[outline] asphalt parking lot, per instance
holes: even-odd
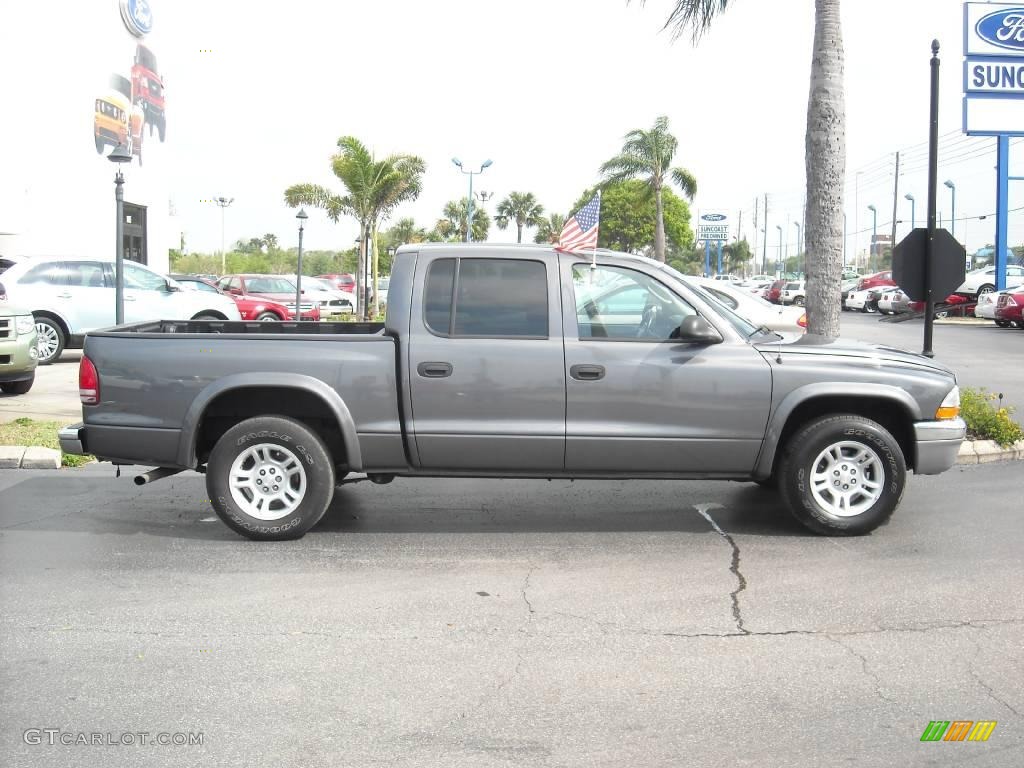
[[[190,472],[139,488],[107,464],[62,471],[0,470],[0,764],[20,766],[254,765],[301,766],[601,766],[1017,765],[1024,754],[1024,560],[1024,462],[957,467],[938,477],[913,477],[893,522],[863,539],[826,539],[804,532],[770,492],[742,483],[426,480],[344,486],[322,523],[301,541],[259,545],[236,536],[211,513],[202,477]],[[1009,402],[1024,403],[1024,332],[977,325],[937,325],[935,351],[966,384],[1004,392]],[[76,353],[44,369],[20,415],[77,420]],[[125,739],[124,734],[202,733],[202,745],[71,745],[30,743],[29,728]],[[844,335],[918,350],[922,325],[843,313]],[[919,737],[931,720],[997,721],[986,743],[922,743]]]

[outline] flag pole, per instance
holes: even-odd
[[[595,243],[593,248],[591,270],[593,274],[597,267],[596,260],[597,242],[598,238],[595,238]],[[598,228],[598,234],[599,236],[601,195],[601,190],[599,187],[597,191],[598,205],[598,222],[596,225]]]

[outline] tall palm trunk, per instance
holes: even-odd
[[[815,0],[816,13],[805,152],[807,188],[805,220],[805,243],[807,282],[807,310],[808,332],[832,337],[839,336],[840,305],[839,300],[843,252],[843,200],[846,154],[845,140],[844,65],[840,18],[840,0]]]
[[[373,245],[372,268],[372,286],[373,304],[372,308],[373,312],[372,317],[376,317],[380,311],[380,307],[378,291],[379,272],[379,249],[378,226],[375,221],[372,228],[371,240]]]
[[[522,234],[524,223],[517,220],[517,243],[521,244],[522,240]]]
[[[659,185],[655,187],[656,207],[655,255],[659,262],[664,263],[666,259],[665,252],[666,248],[666,244],[663,215],[662,187]]]
[[[365,298],[366,294],[364,285],[365,281],[366,261],[367,256],[366,249],[366,245],[368,228],[366,220],[360,220],[360,239],[358,251],[358,266],[356,278],[356,301],[357,317],[365,319],[367,310]]]

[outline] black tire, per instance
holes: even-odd
[[[263,322],[276,322],[282,319],[275,313],[270,311],[266,311],[259,314],[255,319],[256,321]]]
[[[795,306],[802,307],[805,305],[805,298],[802,296],[795,297],[793,302]]]
[[[864,308],[864,312],[871,314],[877,313],[877,305],[870,302],[866,303]]]
[[[973,297],[969,296],[967,297],[976,301],[981,295],[993,292],[995,291],[995,286],[991,284],[982,284],[978,289],[977,293]]]
[[[224,319],[214,314],[202,312],[198,314],[192,318],[193,320],[214,321]]]
[[[35,317],[35,324],[40,341],[37,348],[39,353],[38,365],[49,365],[58,360],[63,351],[66,344],[66,337],[60,325],[54,320],[45,316]]]
[[[0,389],[5,393],[18,395],[28,393],[32,387],[34,382],[34,373],[31,378],[21,381],[0,383]]]
[[[899,504],[906,485],[907,470],[904,456],[895,438],[881,425],[866,418],[850,414],[824,416],[805,425],[793,435],[784,448],[778,467],[779,489],[783,499],[797,520],[816,533],[834,536],[850,536],[867,534],[887,522]],[[823,458],[827,449],[845,446],[838,451],[840,458],[836,465],[836,482],[858,483],[857,470],[862,470],[858,481],[878,483],[878,496],[874,499],[852,496],[858,492],[854,489],[846,501],[847,505],[856,498],[862,499],[856,503],[872,502],[862,510],[848,516],[838,515],[818,499],[827,493],[833,501],[832,488],[827,485],[815,494],[811,484],[814,471],[824,469],[828,460]],[[857,450],[858,446],[867,450],[875,461],[854,464],[853,458],[846,458],[842,451]]]
[[[1001,328],[1009,328],[1013,321],[1005,320],[1000,320],[998,319],[994,321],[997,326]]]
[[[239,534],[253,540],[272,541],[298,539],[319,522],[333,498],[336,482],[334,465],[330,455],[320,438],[301,422],[283,416],[262,416],[243,421],[228,430],[217,442],[207,463],[206,482],[212,506],[223,522]],[[260,470],[256,458],[245,454],[266,445],[263,455],[284,465],[285,470],[298,464],[305,485],[300,490],[289,478],[288,485],[295,497],[291,501],[293,508],[289,511],[284,502],[267,496],[265,510],[270,519],[263,519],[250,513],[255,510],[253,503],[261,499],[254,490],[250,493],[246,489],[231,491],[230,479],[240,471],[249,472],[260,483],[264,482],[255,476],[258,470],[263,477],[273,477],[274,462],[267,462],[267,470]],[[238,468],[232,469],[237,459],[242,462]],[[281,517],[272,517],[279,512]]]

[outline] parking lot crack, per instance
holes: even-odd
[[[740,605],[739,595],[747,588],[747,582],[740,569],[740,551],[739,547],[731,535],[722,530],[708,512],[712,509],[722,509],[721,505],[710,503],[694,506],[698,513],[707,520],[717,534],[723,538],[730,546],[732,551],[730,566],[729,570],[735,577],[737,581],[737,587],[730,594],[732,616],[737,628],[737,635],[747,635],[751,633],[745,628]]]
[[[521,596],[528,609],[529,614],[529,618],[532,622],[535,611],[532,604],[527,595],[527,591],[529,587],[531,577],[536,568],[537,567],[531,567],[528,571],[521,587]]]
[[[987,696],[991,699],[1015,714],[1019,719],[1023,715],[1013,706],[1003,699],[996,695],[994,690],[979,674],[976,670],[972,660],[968,658],[967,663],[967,668],[969,673],[978,685],[983,688]],[[980,654],[981,650],[980,646],[972,637],[972,641],[975,647],[976,654]]]
[[[889,703],[894,703],[896,700],[888,696],[883,692],[881,679],[869,668],[869,664],[867,658],[850,645],[841,641],[831,634],[824,634],[826,638],[841,647],[860,661],[863,674],[874,682],[876,695],[881,699]]]

